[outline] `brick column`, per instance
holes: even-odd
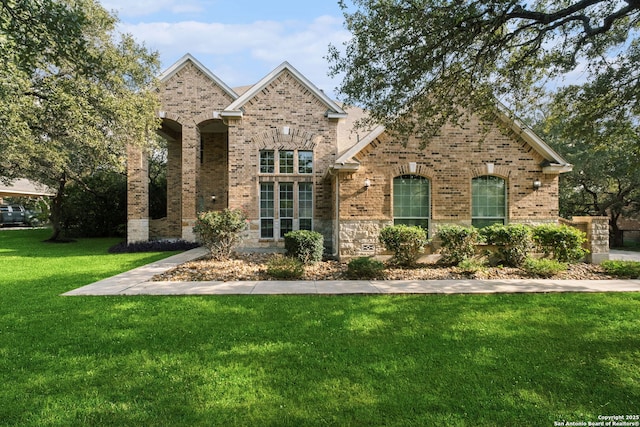
[[[195,225],[197,201],[196,198],[197,180],[199,164],[200,138],[199,131],[195,123],[191,123],[183,125],[182,142],[182,166],[181,170],[182,182],[181,189],[182,195],[181,199],[182,207],[182,216],[181,220],[182,234],[182,239],[189,241],[195,241],[195,236],[193,232],[193,226]]]
[[[127,152],[127,243],[133,243],[143,241],[149,240],[149,211],[148,206],[149,202],[148,187],[148,157],[140,147],[128,146]]]

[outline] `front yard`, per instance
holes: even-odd
[[[0,231],[0,281],[3,290],[0,311],[0,372],[4,381],[0,393],[0,425],[60,426],[65,425],[368,425],[552,425],[556,422],[596,422],[601,415],[637,415],[640,396],[640,295],[635,293],[607,294],[573,294],[352,296],[60,297],[62,293],[115,273],[161,258],[161,254],[106,254],[113,241],[96,239],[58,245],[42,243],[48,230]]]

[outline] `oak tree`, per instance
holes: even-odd
[[[498,99],[517,113],[548,88],[548,84],[578,71],[589,81],[610,75],[610,96],[637,113],[640,94],[640,67],[638,61],[640,18],[640,0],[350,0],[341,0],[347,27],[353,37],[345,43],[344,51],[335,46],[330,47],[331,74],[344,76],[338,89],[346,103],[363,107],[371,113],[371,121],[382,123],[391,129],[431,136],[446,122],[460,123],[464,121],[464,106],[486,117],[491,115]]]
[[[0,5],[0,51],[2,64],[0,71],[0,177],[26,177],[39,181],[57,190],[52,205],[53,240],[58,238],[66,184],[71,181],[83,183],[86,177],[99,170],[110,168],[123,169],[127,144],[145,144],[158,126],[156,115],[158,104],[157,96],[151,88],[158,71],[158,55],[134,41],[131,35],[116,33],[117,18],[105,10],[94,0],[1,0]]]

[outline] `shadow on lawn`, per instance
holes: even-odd
[[[29,326],[54,332],[23,344],[22,350],[12,349],[7,356],[19,351],[23,355],[9,364],[15,374],[8,383],[25,388],[24,398],[15,397],[13,411],[0,410],[14,420],[46,424],[55,419],[63,424],[154,425],[170,424],[207,425],[408,425],[548,425],[555,420],[592,421],[601,413],[631,414],[640,398],[638,358],[638,297],[606,294],[576,295],[554,295],[342,297],[297,296],[259,297],[251,296],[207,297],[121,297],[60,299],[58,316],[42,317]]]

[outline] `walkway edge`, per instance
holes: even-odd
[[[79,288],[62,294],[64,296],[148,295],[294,295],[305,294],[328,295],[353,294],[469,294],[579,292],[640,292],[640,280],[567,280],[519,279],[497,280],[393,280],[387,281],[365,280],[309,281],[247,281],[155,282],[150,279],[183,263],[205,256],[207,252],[205,248],[196,248]]]

